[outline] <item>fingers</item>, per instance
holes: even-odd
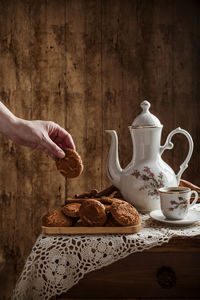
[[[63,128],[59,126],[58,125],[57,139],[58,137],[59,144],[60,144],[62,148],[66,148],[66,147],[70,148],[74,150],[76,150],[75,144],[73,140],[71,135]]]
[[[60,158],[64,158],[65,156],[65,154],[63,150],[59,147],[51,140],[49,136],[45,136],[41,142],[41,145],[47,150],[42,150],[46,153],[53,158],[56,157]]]
[[[49,126],[46,127],[46,132],[43,132],[43,136],[40,144],[47,150],[45,152],[52,157],[52,154],[54,158],[58,157],[59,158],[64,158],[65,154],[63,150],[61,149],[70,148],[74,150],[76,150],[75,145],[71,135],[63,128],[61,127],[56,123],[49,121],[51,122],[45,123]]]
[[[53,123],[53,126],[51,126],[50,130],[50,134],[49,135],[52,140],[63,149],[66,148],[70,148],[74,150],[76,149],[74,142],[71,135],[63,128],[58,125],[59,124]],[[52,125],[52,121],[51,124]]]

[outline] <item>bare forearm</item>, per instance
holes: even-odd
[[[16,124],[17,124],[19,120],[2,102],[0,102],[0,133],[1,133],[6,136],[10,138],[14,133],[14,132],[16,129]]]

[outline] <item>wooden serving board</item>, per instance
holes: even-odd
[[[133,226],[105,227],[48,227],[42,226],[42,232],[45,234],[50,234],[48,235],[55,234],[68,234],[66,235],[75,234],[122,234],[129,234],[136,233],[140,231],[142,227],[141,224],[137,224],[139,225]]]

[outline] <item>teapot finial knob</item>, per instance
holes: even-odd
[[[143,110],[143,111],[145,114],[148,110],[149,112],[149,109],[151,105],[147,100],[144,100],[143,103],[142,101],[140,105]]]
[[[160,127],[162,126],[158,118],[152,114],[149,110],[151,105],[147,100],[145,100],[140,103],[140,107],[142,108],[142,112],[135,118],[131,126],[134,127],[139,127],[143,126],[148,127]]]

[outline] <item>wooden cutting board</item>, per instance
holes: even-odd
[[[50,234],[48,235],[55,234],[68,234],[66,235],[75,234],[131,234],[136,233],[140,231],[142,227],[141,224],[137,224],[139,225],[133,226],[105,227],[48,227],[42,226],[42,232],[45,234]]]

